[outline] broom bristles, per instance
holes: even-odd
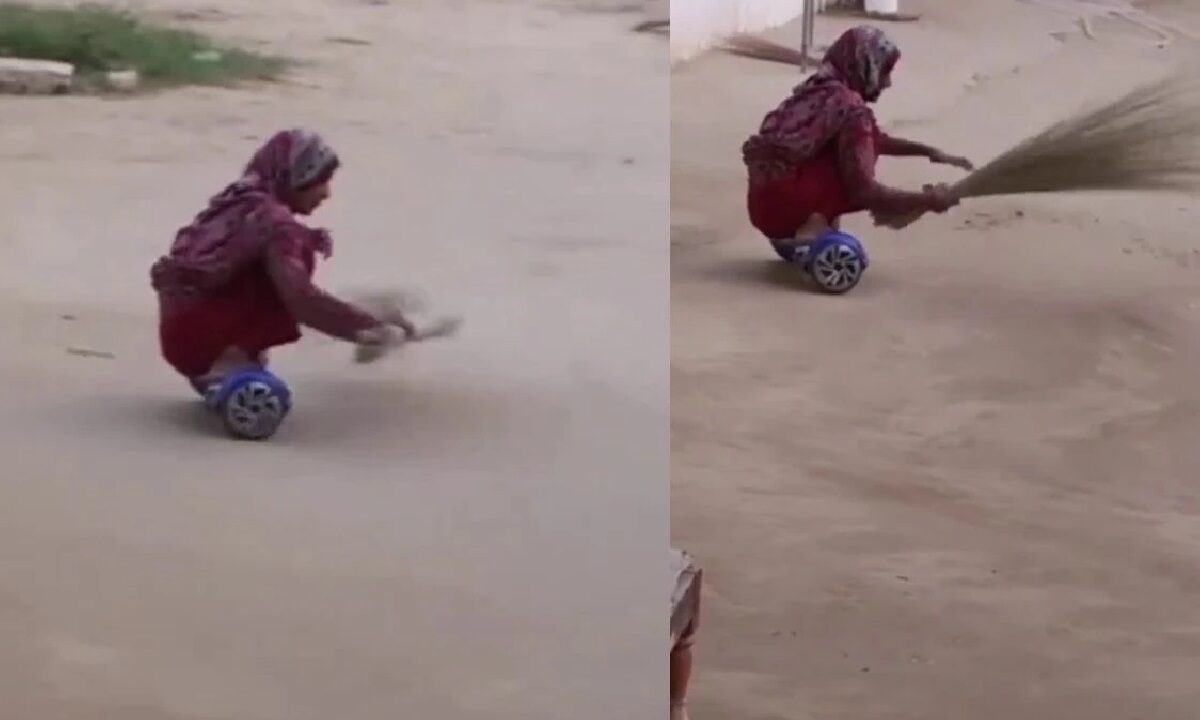
[[[727,38],[716,48],[723,52],[737,56],[796,66],[804,66],[809,60],[803,53],[796,49],[769,41],[753,35],[739,34]]]
[[[1114,102],[1064,120],[1007,151],[959,183],[955,189],[961,198],[997,195],[1097,190],[1161,190],[1200,187],[1200,81],[1195,74],[1179,73],[1131,91]]]
[[[1182,71],[1137,88],[1110,103],[1066,119],[1010,149],[953,186],[953,193],[961,199],[1005,195],[1113,190],[1178,191],[1200,189],[1200,73]],[[877,223],[899,229],[913,222],[917,217],[877,218]]]

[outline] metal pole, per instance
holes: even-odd
[[[817,10],[817,0],[806,0],[808,17],[807,30],[807,43],[810,54],[815,50],[815,26]]]
[[[807,69],[807,65],[811,49],[811,12],[814,0],[802,0],[801,25],[801,45],[800,50],[802,58],[802,69]]]
[[[803,0],[802,16],[800,16],[800,52],[804,57],[804,70],[808,70],[812,60],[812,48],[816,34],[817,0]]]

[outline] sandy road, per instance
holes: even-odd
[[[490,718],[515,720],[632,717],[664,696],[662,557],[667,507],[667,409],[666,52],[660,39],[626,32],[637,18],[602,5],[501,2],[226,1],[205,4],[143,2],[146,9],[304,60],[289,83],[273,87],[186,90],[133,99],[1,99],[0,320],[9,330],[9,348],[0,359],[0,437],[6,457],[0,491],[0,717],[18,720]],[[278,355],[277,365],[297,393],[298,409],[275,442],[257,445],[230,443],[203,425],[183,385],[158,360],[147,268],[177,227],[232,176],[266,134],[297,123],[323,130],[345,159],[332,202],[317,219],[334,230],[338,253],[321,277],[332,286],[419,284],[442,309],[466,314],[464,335],[367,369],[351,365],[348,349],[314,339]],[[111,358],[69,355],[69,348],[106,352]]]

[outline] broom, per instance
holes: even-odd
[[[423,326],[418,326],[414,334],[406,337],[397,334],[391,342],[383,344],[356,344],[354,351],[354,361],[361,364],[373,362],[387,355],[394,350],[408,343],[425,341],[435,339],[452,337],[457,333],[462,324],[462,318],[454,316],[448,316],[437,319]]]
[[[426,307],[427,303],[422,293],[412,290],[377,289],[353,294],[356,304],[387,324],[402,318],[406,318],[413,313],[421,313]],[[368,363],[378,360],[404,344],[451,337],[457,333],[462,324],[462,318],[455,316],[443,316],[432,321],[417,324],[415,332],[412,336],[397,335],[387,344],[359,344],[355,346],[354,359],[356,363]]]
[[[1110,190],[1179,191],[1200,188],[1200,76],[1194,71],[1180,72],[1138,88],[1112,102],[1060,122],[1012,148],[950,188],[954,196],[960,199],[1005,195]],[[900,230],[918,219],[921,213],[901,216],[875,216],[876,224]]]
[[[778,63],[804,68],[820,62],[801,51],[784,45],[778,44],[756,36],[745,34],[736,34],[725,39],[715,49],[725,53],[741,57]]]

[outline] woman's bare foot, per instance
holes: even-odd
[[[786,247],[807,246],[818,239],[831,230],[836,229],[836,225],[831,223],[823,216],[819,214],[813,214],[796,232],[791,238],[776,240],[772,241],[779,246]]]
[[[798,230],[794,238],[797,245],[809,245],[833,229],[833,227],[827,218],[820,214],[814,214],[809,217],[807,222]]]
[[[201,376],[190,378],[191,385],[199,394],[207,400],[213,388],[220,385],[226,378],[235,373],[247,370],[264,369],[268,360],[266,352],[261,353],[258,357],[252,358],[239,348],[228,348],[217,359],[207,374]]]
[[[791,254],[793,260],[803,260],[811,245],[827,233],[836,228],[823,215],[813,214],[791,239],[777,242],[777,246],[793,250]]]

